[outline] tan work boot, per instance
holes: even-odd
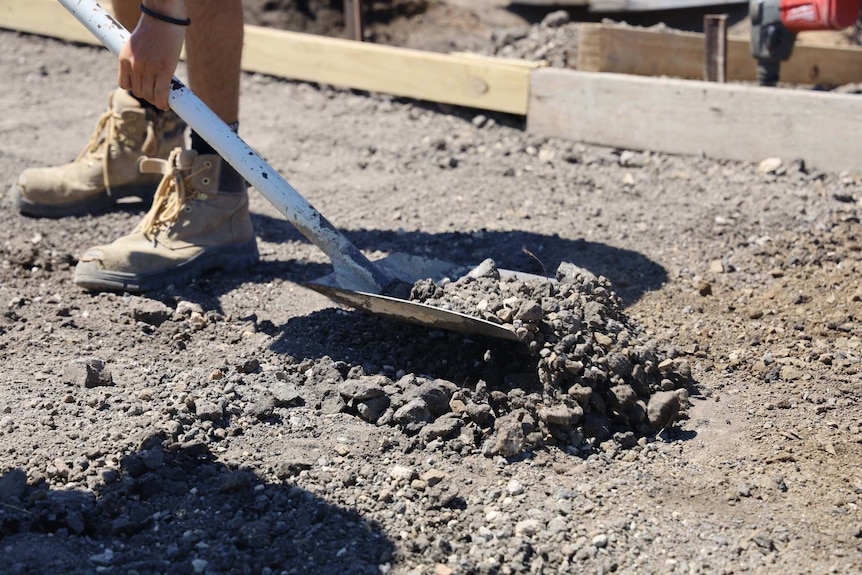
[[[185,124],[175,113],[145,108],[125,90],[117,89],[109,94],[109,108],[100,118],[90,141],[75,161],[61,166],[27,169],[19,177],[9,193],[22,214],[39,217],[55,218],[99,213],[113,207],[117,200],[124,197],[136,196],[149,203],[160,179],[158,175],[141,173],[138,169],[138,160],[144,156],[166,158],[175,147],[183,145]]]
[[[155,194],[152,207],[132,233],[109,244],[88,249],[80,259],[75,272],[75,282],[80,286],[92,290],[141,292],[157,290],[172,284],[183,284],[212,269],[232,271],[254,264],[259,258],[248,207],[248,198],[245,182],[218,155],[199,155],[194,150],[182,151],[178,148],[172,152],[168,160],[146,159],[141,162],[141,171],[164,174]]]

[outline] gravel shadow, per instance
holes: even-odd
[[[0,477],[7,488],[17,482],[20,488],[0,502],[0,543],[17,562],[3,566],[2,572],[11,574],[123,572],[152,573],[266,573],[375,574],[393,559],[394,546],[378,525],[363,518],[355,511],[334,505],[290,483],[290,478],[308,467],[285,460],[274,469],[282,483],[265,482],[250,469],[230,468],[217,461],[204,442],[178,442],[161,434],[144,439],[140,450],[123,458],[119,469],[106,467],[101,474],[103,482],[90,491],[79,489],[56,490],[39,482],[24,486],[27,477],[22,469],[12,470]]]
[[[637,301],[646,293],[660,288],[668,279],[666,270],[660,265],[639,252],[581,239],[565,239],[556,234],[546,234],[517,230],[432,233],[421,231],[355,229],[340,231],[360,249],[408,253],[464,265],[476,265],[486,258],[494,259],[499,267],[534,274],[552,276],[561,262],[569,262],[609,279],[627,306]],[[280,219],[255,214],[254,223],[259,239],[270,242],[305,241],[297,230]],[[302,281],[311,280],[330,272],[326,266],[301,264],[290,269],[277,264],[263,263],[254,271],[270,279],[278,277],[275,273],[289,272],[290,278]]]

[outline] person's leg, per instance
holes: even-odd
[[[183,284],[212,269],[237,270],[258,261],[256,240],[248,210],[248,198],[245,181],[192,130],[192,149],[184,152],[175,151],[167,162],[156,160],[142,162],[143,171],[160,171],[165,176],[157,191],[150,211],[132,233],[108,245],[94,247],[83,254],[76,268],[75,282],[88,290],[150,291],[160,289],[172,284]],[[224,121],[236,129],[239,112],[240,63],[242,51],[243,25],[241,0],[190,0],[187,4],[187,13],[192,22],[186,33],[189,88]]]
[[[190,89],[226,123],[233,124],[239,120],[240,71],[243,37],[243,19],[242,4],[240,0],[189,0],[186,6],[192,24],[186,32],[186,47],[188,63],[188,79]]]
[[[132,31],[136,26],[141,15],[139,7],[140,0],[112,0],[112,11],[114,16],[127,30]]]

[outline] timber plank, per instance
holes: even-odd
[[[862,98],[851,95],[672,79],[667,79],[545,68],[532,73],[531,99],[527,131],[546,137],[557,137],[595,144],[638,150],[650,150],[687,155],[700,154],[715,158],[754,162],[776,156],[788,161],[799,158],[820,169],[836,171],[859,168],[862,155],[862,141],[857,137],[856,128],[862,121]]]
[[[246,29],[246,41],[243,59],[243,69],[295,79],[437,102],[524,115],[527,111],[530,66],[515,66],[508,62],[495,63],[492,58],[467,58],[436,53],[277,30],[248,25]]]
[[[0,5],[0,28],[2,28],[51,37],[67,41],[94,45],[101,43],[73,16],[58,2],[51,0],[1,0]]]
[[[699,33],[658,31],[640,28],[597,24],[582,24],[580,32],[578,69],[584,71],[619,73],[650,76],[664,76],[691,79],[702,79],[705,54],[705,36]],[[817,84],[832,86],[862,82],[862,48],[846,46],[825,46],[797,41],[791,58],[781,64],[780,77],[781,82],[800,84]],[[732,81],[756,82],[756,61],[750,56],[749,38],[729,37],[727,41],[727,80]]]

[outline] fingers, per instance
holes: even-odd
[[[155,76],[153,86],[153,99],[149,100],[158,108],[164,110],[169,110],[168,98],[170,90],[172,75],[163,72]]]
[[[118,83],[119,87],[126,90],[132,90],[131,71],[131,66],[128,61],[120,60],[118,68]]]
[[[118,69],[118,87],[131,91],[136,97],[146,100],[164,111],[169,109],[168,97],[170,90],[172,75],[162,67],[153,72],[142,70],[135,70],[133,65],[128,60],[121,60]]]

